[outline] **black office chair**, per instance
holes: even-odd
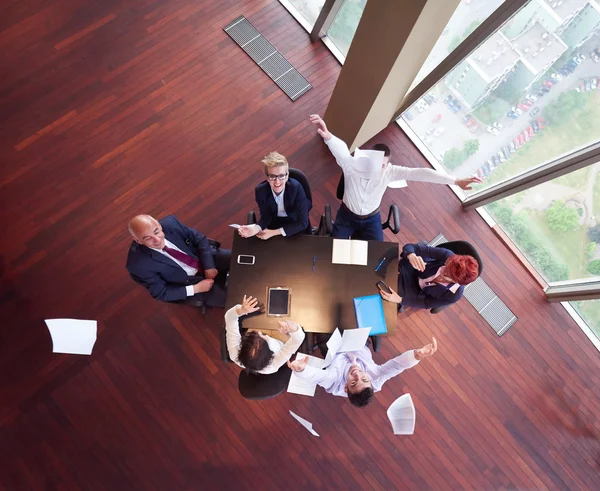
[[[481,259],[477,251],[472,244],[466,241],[452,241],[448,242],[442,243],[435,246],[450,250],[456,254],[463,255],[469,255],[475,258],[478,264],[479,269],[478,276],[481,276],[483,269],[483,264]],[[451,305],[445,305],[447,306],[438,307],[430,309],[430,313],[436,314],[449,307]]]
[[[311,204],[309,210],[312,209],[312,193],[308,179],[304,173],[298,169],[293,168],[289,168],[289,177],[298,181],[302,186],[306,196]],[[312,235],[327,235],[325,224],[325,213],[321,217],[319,227],[312,227],[309,219],[309,224],[306,233]],[[247,217],[247,225],[258,223],[256,221],[256,215],[254,211],[249,211]],[[330,205],[326,205],[327,208]]]
[[[393,232],[391,233],[397,234],[400,230],[400,213],[398,208],[396,204],[392,204],[389,209],[388,216],[386,221],[382,223],[382,229],[384,230],[388,228]],[[343,199],[345,187],[345,182],[343,172],[339,180],[336,192],[336,196],[341,202]],[[330,227],[332,230],[333,223],[331,220],[331,214],[328,218],[326,215],[326,220],[328,224],[331,224]],[[352,238],[360,239],[360,234],[355,234]]]

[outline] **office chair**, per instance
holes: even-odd
[[[311,204],[309,210],[312,209],[312,193],[308,179],[304,173],[298,169],[293,168],[289,168],[289,177],[298,181],[302,186],[306,196]],[[306,233],[310,235],[327,235],[325,224],[325,213],[321,217],[319,227],[311,227],[310,218],[309,216],[309,224]],[[247,217],[247,223],[248,225],[257,223],[256,219],[256,215],[254,211],[249,211]],[[326,205],[327,208],[330,205]]]
[[[482,274],[483,268],[482,261],[477,251],[472,244],[466,241],[452,241],[439,244],[435,247],[441,247],[450,250],[456,254],[463,255],[469,255],[475,258],[478,264],[479,270],[478,277]],[[451,305],[445,305],[447,306],[438,307],[430,309],[430,313],[436,314],[448,307]]]
[[[382,223],[382,228],[384,231],[387,227],[393,232],[391,233],[397,234],[400,230],[400,213],[398,208],[396,204],[392,204],[389,209],[388,216],[386,221]],[[343,200],[345,185],[344,177],[343,172],[339,180],[336,192],[336,197],[341,201]],[[332,229],[333,222],[331,221],[331,217],[330,213],[328,218],[326,215],[326,220],[328,224],[331,224],[331,229]],[[360,239],[359,235],[351,237],[353,238]]]
[[[278,371],[272,374],[265,375],[261,374],[249,374],[245,370],[241,369],[238,379],[238,390],[243,397],[250,400],[261,400],[271,398],[280,394],[286,390],[291,376],[291,371],[285,363]],[[226,363],[231,362],[227,348],[225,326],[223,325],[220,338],[221,360]],[[306,339],[298,350],[306,351]]]

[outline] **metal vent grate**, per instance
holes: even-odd
[[[254,27],[244,16],[240,16],[227,25],[223,29],[283,91],[294,101],[313,87]]]
[[[465,287],[464,296],[482,316],[496,333],[501,337],[518,319],[512,312],[493,291],[485,282],[481,277]],[[429,242],[429,246],[437,246],[448,241],[441,233]]]

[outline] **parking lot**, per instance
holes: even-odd
[[[479,149],[460,166],[451,172],[456,175],[468,175],[474,173],[483,166],[493,155],[497,156],[503,146],[508,146],[531,125],[531,120],[536,121],[543,116],[543,110],[546,105],[557,99],[560,94],[566,91],[581,88],[580,82],[600,77],[600,63],[595,63],[589,53],[598,43],[598,37],[593,38],[577,52],[583,53],[586,57],[572,73],[553,85],[547,93],[539,98],[525,111],[515,120],[505,115],[497,121],[503,127],[497,136],[486,131],[487,124],[476,120],[478,128],[474,132],[462,122],[469,113],[462,103],[461,109],[455,113],[444,103],[444,99],[452,95],[443,83],[438,84],[430,93],[436,100],[430,104],[419,104],[425,108],[420,112],[416,103],[409,111],[411,119],[409,122],[413,130],[428,147],[435,157],[442,163],[444,153],[453,148],[461,148],[467,140],[475,138],[479,141]],[[536,92],[542,81],[549,78],[550,72],[545,78],[534,84],[532,91]],[[530,138],[536,137],[534,133]],[[583,84],[583,90],[587,89]]]

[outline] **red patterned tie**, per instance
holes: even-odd
[[[200,264],[198,260],[178,250],[165,246],[162,250],[172,257],[192,268],[200,270]]]

